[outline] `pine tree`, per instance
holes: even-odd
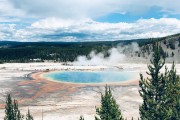
[[[26,120],[34,120],[32,114],[31,116],[30,111],[28,107],[28,113],[26,115]]]
[[[105,89],[105,93],[103,94],[101,94],[101,106],[100,108],[96,108],[96,112],[99,117],[96,116],[95,119],[98,120],[123,120],[122,113],[121,115],[121,110],[120,110],[118,105],[117,105],[116,101],[112,95],[110,87],[107,87],[106,85]]]
[[[4,120],[14,120],[13,108],[11,96],[9,93],[6,98],[5,112],[5,115]]]
[[[179,93],[180,85],[179,78],[176,74],[176,72],[174,68],[174,62],[172,68],[169,72],[165,66],[165,70],[164,74],[160,73],[160,69],[164,66],[165,62],[165,60],[162,55],[161,57],[160,50],[160,46],[156,45],[154,48],[153,58],[150,63],[153,65],[148,65],[149,72],[146,73],[150,76],[150,78],[144,79],[142,74],[140,74],[140,79],[141,77],[139,84],[140,88],[141,88],[139,92],[141,97],[143,98],[143,103],[141,107],[140,105],[140,116],[142,120],[179,120],[179,102],[180,98]]]
[[[165,85],[164,80],[162,75],[160,75],[160,69],[164,66],[165,62],[165,59],[161,56],[159,47],[160,46],[156,45],[154,47],[153,59],[151,60],[151,64],[153,65],[148,65],[149,72],[146,73],[152,77],[147,79],[144,79],[142,74],[140,74],[140,80],[139,85],[141,89],[139,92],[141,97],[143,98],[143,103],[141,107],[140,105],[140,115],[142,120],[155,120],[160,117],[160,114],[158,114],[161,110],[160,105],[163,97],[164,91],[163,89]]]
[[[172,57],[174,57],[174,52],[172,52]]]
[[[166,90],[167,94],[167,98],[165,107],[167,111],[167,114],[166,114],[170,120],[179,120],[180,118],[180,77],[176,75],[175,65],[173,61],[173,64],[171,70],[167,73],[169,73],[168,76],[167,80],[168,80],[167,88]]]
[[[14,120],[23,120],[24,117],[21,113],[18,107],[18,103],[17,100],[14,100],[13,108]]]
[[[9,93],[6,98],[5,114],[4,120],[23,120],[23,115],[21,115],[20,110],[18,108],[18,103],[15,99],[12,103],[11,95]]]
[[[79,120],[85,120],[83,116],[81,115]]]

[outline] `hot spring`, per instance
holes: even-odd
[[[61,82],[78,83],[107,83],[120,82],[124,81],[137,79],[137,73],[128,71],[60,71],[58,72],[53,72],[47,73],[43,75],[44,78]]]

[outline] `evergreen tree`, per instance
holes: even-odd
[[[170,42],[169,40],[169,47],[174,50],[175,50],[175,41],[171,40]]]
[[[14,120],[13,107],[11,96],[9,93],[6,98],[5,112],[5,115],[4,120]]]
[[[176,75],[176,74],[175,66],[174,61],[171,69],[168,73],[168,75],[167,82],[168,82],[166,91],[167,95],[168,100],[167,98],[166,103],[164,107],[166,108],[167,112],[166,116],[167,115],[169,119],[170,120],[179,120],[180,118],[180,80],[179,76]]]
[[[172,57],[174,57],[174,52],[172,52]]]
[[[18,108],[18,103],[15,99],[12,103],[11,95],[9,93],[6,98],[5,114],[4,120],[23,120],[23,115],[21,115],[20,110]]]
[[[101,94],[101,106],[100,108],[96,108],[96,112],[99,117],[96,116],[95,119],[98,120],[124,120],[122,116],[121,111],[119,108],[119,107],[116,102],[116,101],[112,95],[110,87],[107,87],[106,85],[105,89],[105,93],[103,94]]]
[[[28,107],[28,112],[26,116],[26,120],[34,120],[32,114],[31,116],[30,111]]]
[[[14,100],[13,108],[14,120],[23,120],[24,117],[21,113],[18,107],[18,103],[17,100]]]
[[[163,86],[165,86],[165,84],[163,80],[163,76],[162,75],[158,75],[160,74],[160,70],[163,66],[165,63],[165,59],[161,56],[159,47],[160,46],[156,45],[154,47],[153,59],[151,60],[151,64],[153,65],[148,65],[149,72],[147,74],[151,76],[151,78],[146,80],[147,79],[144,79],[142,74],[140,74],[140,80],[139,85],[141,89],[140,91],[140,95],[143,99],[143,103],[141,107],[140,105],[140,115],[142,120],[155,120],[160,117],[159,111],[161,111],[161,109],[159,105],[162,100],[162,96],[164,93]]]
[[[140,105],[140,116],[142,120],[179,120],[179,99],[180,96],[179,91],[179,87],[180,83],[179,82],[179,78],[176,74],[176,72],[174,68],[174,63],[171,70],[169,72],[166,67],[165,69],[165,73],[160,73],[160,69],[164,66],[165,62],[165,60],[160,52],[160,46],[156,45],[154,47],[153,60],[152,58],[151,62],[152,65],[148,65],[149,72],[146,73],[150,76],[150,78],[144,79],[142,74],[140,74],[140,79],[141,77],[139,84],[140,88],[141,88],[139,92],[141,97],[143,98],[143,103],[141,107]]]
[[[81,115],[79,120],[85,120],[83,116]]]

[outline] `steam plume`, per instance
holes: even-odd
[[[139,47],[137,43],[133,43],[129,45],[124,46],[120,45],[119,45],[116,47],[114,47],[109,50],[108,49],[109,56],[107,57],[106,58],[103,52],[99,53],[97,53],[94,51],[91,52],[88,57],[84,56],[78,56],[76,61],[73,62],[73,65],[116,65],[120,63],[124,63],[128,61],[128,57],[135,54],[135,52],[139,51]]]

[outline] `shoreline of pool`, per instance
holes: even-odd
[[[124,86],[138,85],[139,83],[139,81],[140,77],[136,76],[137,77],[129,80],[117,82],[111,82],[95,83],[81,83],[67,82],[55,80],[56,79],[46,78],[44,76],[45,74],[49,74],[59,72],[61,71],[51,71],[47,72],[47,71],[45,72],[36,72],[31,74],[31,78],[34,80],[48,81],[51,82],[62,84],[80,85],[87,86],[99,86],[110,85],[114,85],[112,86],[117,85],[126,85]],[[132,71],[130,72],[134,72],[136,71]],[[64,72],[63,70],[62,72]]]

